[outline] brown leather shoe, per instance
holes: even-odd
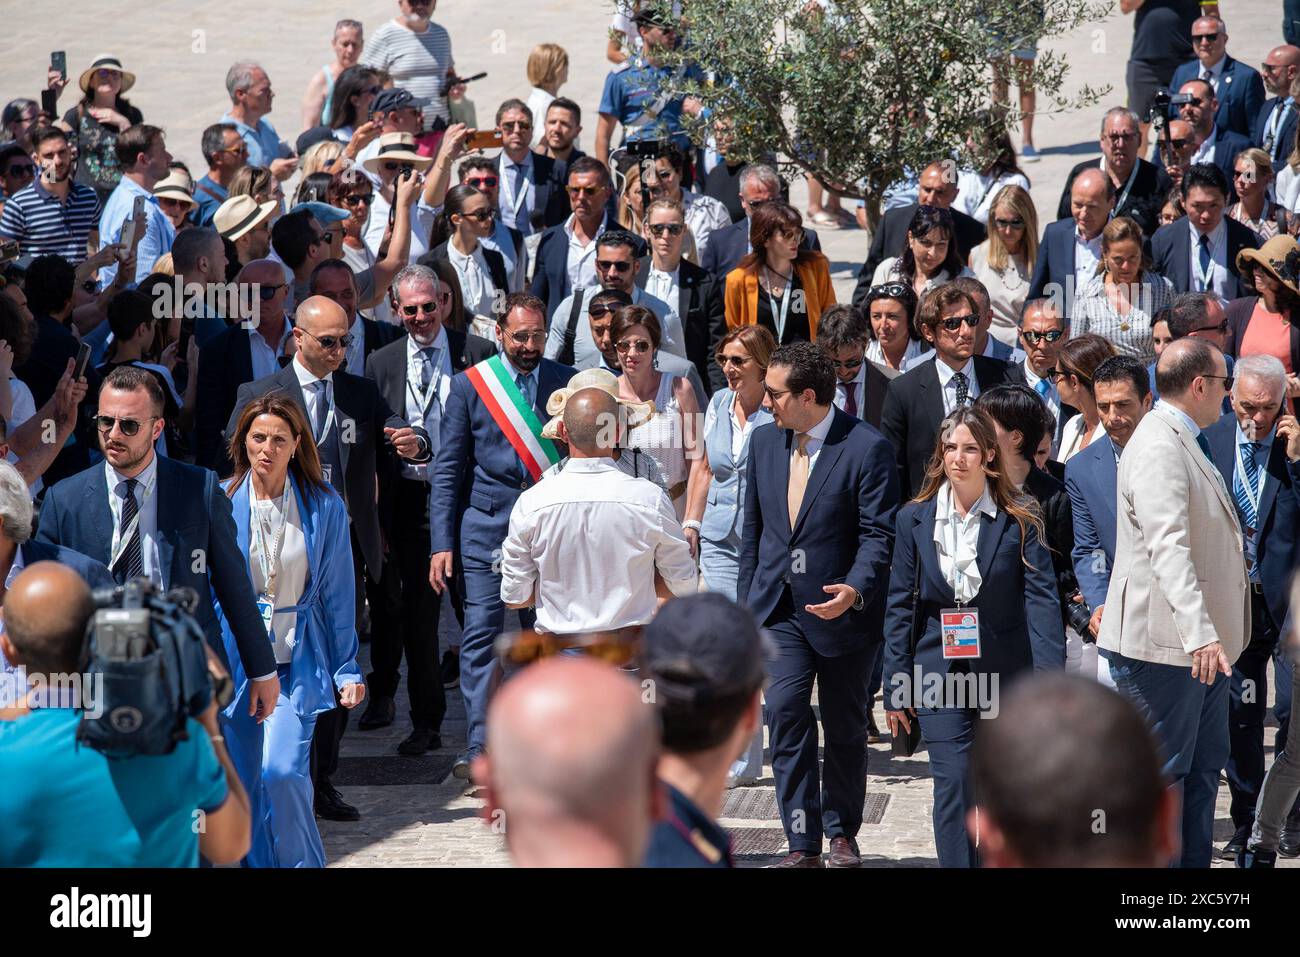
[[[779,862],[769,866],[773,868],[819,868],[823,866],[820,854],[816,854],[800,851],[793,851]]]
[[[862,862],[856,841],[846,837],[841,836],[830,839],[830,849],[825,866],[833,868],[856,868],[861,866]]]

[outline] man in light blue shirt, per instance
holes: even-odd
[[[138,282],[150,274],[156,261],[170,250],[176,234],[174,227],[151,193],[154,185],[167,175],[172,156],[167,150],[162,130],[146,123],[129,128],[118,136],[115,148],[124,175],[105,204],[99,227],[101,247],[120,242],[126,222],[132,218],[137,198],[143,198],[144,219],[135,226],[137,244],[134,281]],[[101,289],[112,282],[119,266],[115,263],[100,272]]]
[[[290,147],[281,140],[273,126],[263,118],[272,111],[273,93],[268,75],[259,65],[249,62],[240,62],[232,66],[226,75],[226,86],[233,105],[219,122],[233,124],[248,148],[247,164],[268,168],[279,181],[287,180],[293,173],[297,164],[297,158]]]

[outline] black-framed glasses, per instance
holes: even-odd
[[[1022,330],[1021,335],[1029,345],[1034,346],[1044,341],[1052,343],[1057,341],[1064,336],[1064,331],[1058,329],[1043,332],[1031,330]]]
[[[940,319],[937,324],[948,331],[953,332],[958,331],[963,323],[973,329],[978,326],[980,319],[977,315],[971,314],[964,314]]]
[[[467,212],[459,214],[465,218],[474,220],[478,222],[488,222],[493,220],[495,216],[495,211],[489,208],[472,212]]]
[[[341,202],[348,207],[353,207],[364,204],[368,206],[373,205],[374,198],[372,193],[365,193],[363,194],[353,194],[342,197]]]
[[[317,336],[306,329],[299,326],[296,329],[315,339],[322,348],[328,351],[337,348],[348,348],[356,338],[351,333],[347,333],[342,336]]]
[[[438,308],[438,302],[430,301],[417,304],[404,304],[401,308],[403,315],[413,318],[419,313],[430,315],[434,314]],[[444,289],[437,294],[440,302],[445,303],[449,297],[449,291]]]
[[[620,273],[628,272],[632,267],[633,263],[626,261],[617,261],[601,260],[597,259],[595,263],[598,270],[605,271],[612,269]]]
[[[644,339],[624,339],[615,343],[615,348],[618,353],[623,354],[634,352],[638,354],[643,354],[649,352],[653,347],[651,341]]]
[[[764,393],[770,400],[774,401],[782,396],[791,394],[792,390],[775,390],[765,384],[764,387]]]
[[[653,236],[660,237],[666,232],[671,236],[676,237],[682,235],[686,226],[682,223],[668,223],[666,224],[650,224],[648,228]]]
[[[468,178],[463,182],[478,189],[491,188],[497,188],[500,179],[496,176],[484,176]]]
[[[280,290],[286,288],[286,283],[272,285],[265,285],[259,284],[259,296],[262,301],[269,301],[273,299]]]
[[[1218,379],[1224,381],[1224,392],[1231,391],[1234,381],[1234,376],[1228,375],[1221,376],[1212,374],[1204,374],[1202,378]]]
[[[133,437],[137,435],[143,423],[139,420],[105,415],[96,415],[95,420],[98,431],[106,435],[111,433],[116,424],[124,436]],[[150,416],[144,421],[149,422],[156,420],[159,416]]]
[[[1006,219],[995,216],[994,223],[997,228],[1012,229],[1021,229],[1025,228],[1025,222],[1022,218]]]
[[[859,368],[863,365],[865,360],[862,358],[852,358],[854,359],[842,360],[832,359],[831,361],[834,368],[839,369],[855,370]]]
[[[1199,327],[1190,330],[1189,335],[1202,332],[1217,332],[1221,334],[1226,334],[1229,330],[1229,324],[1226,318],[1219,324]]]
[[[722,355],[717,357],[717,362],[720,367],[725,368],[729,366],[733,366],[740,368],[747,364],[751,360],[752,356],[732,356]]]
[[[1221,33],[1215,32],[1198,35],[1192,35],[1193,44],[1202,43],[1212,44],[1218,41]]]

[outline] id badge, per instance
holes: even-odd
[[[262,619],[268,635],[273,641],[272,627],[272,623],[274,612],[274,605],[272,601],[264,596],[259,596],[256,602],[257,607]]]
[[[941,610],[941,635],[943,659],[976,659],[980,657],[979,612],[973,607]]]
[[[332,465],[321,463],[322,477],[324,484],[332,486]]]

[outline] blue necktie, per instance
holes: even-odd
[[[1050,390],[1050,386],[1046,379],[1039,379],[1035,386],[1035,390],[1042,399],[1046,400]]]
[[[426,347],[419,350],[422,360],[420,373],[421,381],[421,389],[427,390],[433,377],[434,367],[434,358],[435,352],[440,351],[433,347]]]
[[[1212,284],[1212,259],[1209,246],[1209,239],[1207,235],[1201,235],[1199,241],[1200,249],[1199,256],[1201,276],[1209,277],[1200,291],[1205,291],[1209,289]]]
[[[1240,446],[1244,474],[1238,474],[1234,483],[1234,496],[1245,525],[1250,528],[1255,528],[1257,524],[1257,514],[1254,502],[1258,489],[1258,471],[1257,454],[1260,448],[1257,443],[1245,442]]]
[[[530,408],[534,406],[535,400],[532,390],[532,381],[530,375],[523,373],[518,373],[516,377],[516,384],[525,399],[527,404]]]

